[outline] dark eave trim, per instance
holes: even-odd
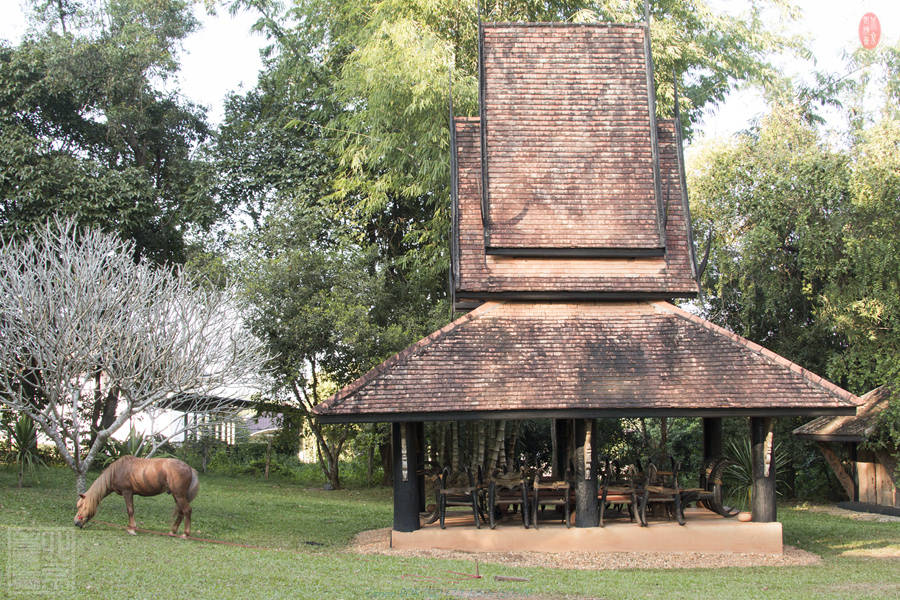
[[[579,301],[666,300],[677,298],[692,298],[697,296],[697,291],[685,292],[661,291],[636,291],[632,292],[624,291],[609,292],[597,291],[535,291],[531,290],[521,291],[484,292],[460,290],[456,290],[456,301],[469,300],[511,300],[534,301]]]
[[[829,442],[864,442],[867,438],[857,435],[824,434],[804,433],[799,433],[795,432],[792,434],[799,438],[816,441]]]
[[[651,48],[649,3],[645,2],[645,21],[644,46],[645,54],[649,120],[650,126],[651,155],[655,197],[657,205],[657,219],[659,242],[661,246],[666,247],[665,208],[662,194],[661,183],[660,163],[656,111],[656,102],[654,68]]]
[[[768,408],[683,408],[679,409],[647,408],[570,409],[480,411],[445,411],[345,414],[315,415],[321,423],[402,422],[410,422],[494,420],[600,418],[681,417],[771,417],[841,415],[855,414],[855,408],[802,407],[784,408],[772,407]]]
[[[665,257],[665,247],[639,248],[596,248],[574,247],[565,248],[559,247],[542,248],[538,247],[523,247],[519,248],[497,247],[487,247],[485,250],[486,254],[491,255],[527,258],[632,258]]]
[[[479,8],[478,23],[478,38],[477,42],[479,75],[479,87],[478,94],[480,123],[481,177],[481,201],[482,223],[486,243],[488,243],[490,233],[489,204],[489,185],[488,162],[486,109],[486,79],[484,59],[484,29]]]

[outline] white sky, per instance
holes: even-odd
[[[261,63],[258,50],[266,42],[260,35],[248,33],[254,18],[249,13],[232,17],[223,11],[213,18],[198,10],[204,26],[185,41],[180,80],[182,91],[194,101],[209,108],[211,122],[218,123],[222,118],[222,103],[227,92],[253,87]],[[802,76],[814,68],[825,71],[843,72],[842,55],[859,47],[858,26],[861,15],[872,11],[881,19],[882,43],[895,43],[900,37],[900,0],[794,0],[804,12],[800,22],[791,28],[791,33],[806,35],[816,61],[815,66],[796,60],[783,60],[779,63],[789,75]],[[734,92],[723,104],[708,112],[698,127],[699,139],[726,136],[747,127],[750,121],[766,110],[760,95],[752,90]],[[24,32],[25,22],[21,0],[0,0],[0,38],[17,41]],[[712,0],[712,5],[738,11],[741,3],[731,0]]]

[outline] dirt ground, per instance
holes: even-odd
[[[390,537],[390,528],[360,532],[351,544],[350,550],[357,553],[467,560],[477,560],[481,563],[491,563],[519,567],[543,567],[559,569],[605,570],[610,569],[651,569],[706,568],[765,566],[802,566],[818,564],[822,561],[819,556],[785,544],[783,555],[740,553],[671,553],[651,552],[643,553],[621,552],[613,553],[591,552],[546,553],[538,552],[481,552],[475,553],[445,550],[396,550],[389,547]]]

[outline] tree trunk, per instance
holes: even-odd
[[[660,419],[660,455],[663,457],[668,457],[668,451],[667,447],[668,443],[668,420],[665,416]]]
[[[86,481],[86,473],[87,467],[85,467],[84,471],[80,471],[76,472],[76,494],[84,494],[87,488]]]
[[[456,420],[451,423],[451,470],[456,473],[459,469],[460,464],[459,447],[459,424]]]
[[[499,457],[502,451],[505,439],[505,420],[500,420],[497,424],[494,443],[489,455],[486,466],[486,476],[499,466]]]
[[[521,424],[521,421],[517,420],[513,423],[512,433],[510,437],[507,452],[506,464],[512,469],[516,469],[519,467],[518,462],[518,456],[516,450],[517,441]]]
[[[374,467],[374,443],[370,442],[367,449],[367,486],[372,486],[373,475]]]
[[[484,464],[486,435],[484,421],[480,421],[477,426],[476,433],[476,438],[474,441],[475,450],[473,453],[472,467],[475,472],[478,466]]]
[[[391,485],[392,481],[392,447],[390,437],[388,439],[379,444],[379,454],[383,472],[382,485]]]

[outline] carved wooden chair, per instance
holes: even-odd
[[[525,528],[529,528],[528,501],[528,487],[526,475],[521,471],[502,472],[496,469],[487,483],[487,489],[485,506],[491,530],[495,528],[499,516],[501,516],[504,509],[520,510],[522,522]]]
[[[563,522],[567,528],[570,527],[570,520],[571,510],[574,503],[573,469],[570,463],[563,480],[552,480],[542,479],[539,475],[535,475],[532,485],[533,496],[532,501],[532,517],[531,522],[534,528],[538,529],[539,513],[541,508],[547,506],[562,507],[563,517]]]
[[[649,463],[647,470],[640,507],[641,526],[647,526],[647,516],[648,506],[655,505],[662,506],[668,515],[675,518],[681,526],[685,524],[681,501],[681,492],[678,482],[677,463],[671,458],[671,470],[667,471],[660,470],[653,462]]]
[[[438,505],[440,524],[441,529],[446,527],[445,521],[448,507],[457,506],[466,506],[472,509],[476,528],[480,529],[481,523],[479,516],[479,490],[470,469],[466,468],[464,472],[451,472],[450,467],[445,467],[442,474],[438,491]]]
[[[599,526],[603,527],[605,518],[610,509],[615,508],[620,512],[625,508],[631,522],[636,522],[636,509],[638,505],[638,485],[635,475],[637,471],[634,466],[630,465],[620,470],[617,462],[612,462],[606,457],[604,470],[601,474],[601,485],[599,495]]]

